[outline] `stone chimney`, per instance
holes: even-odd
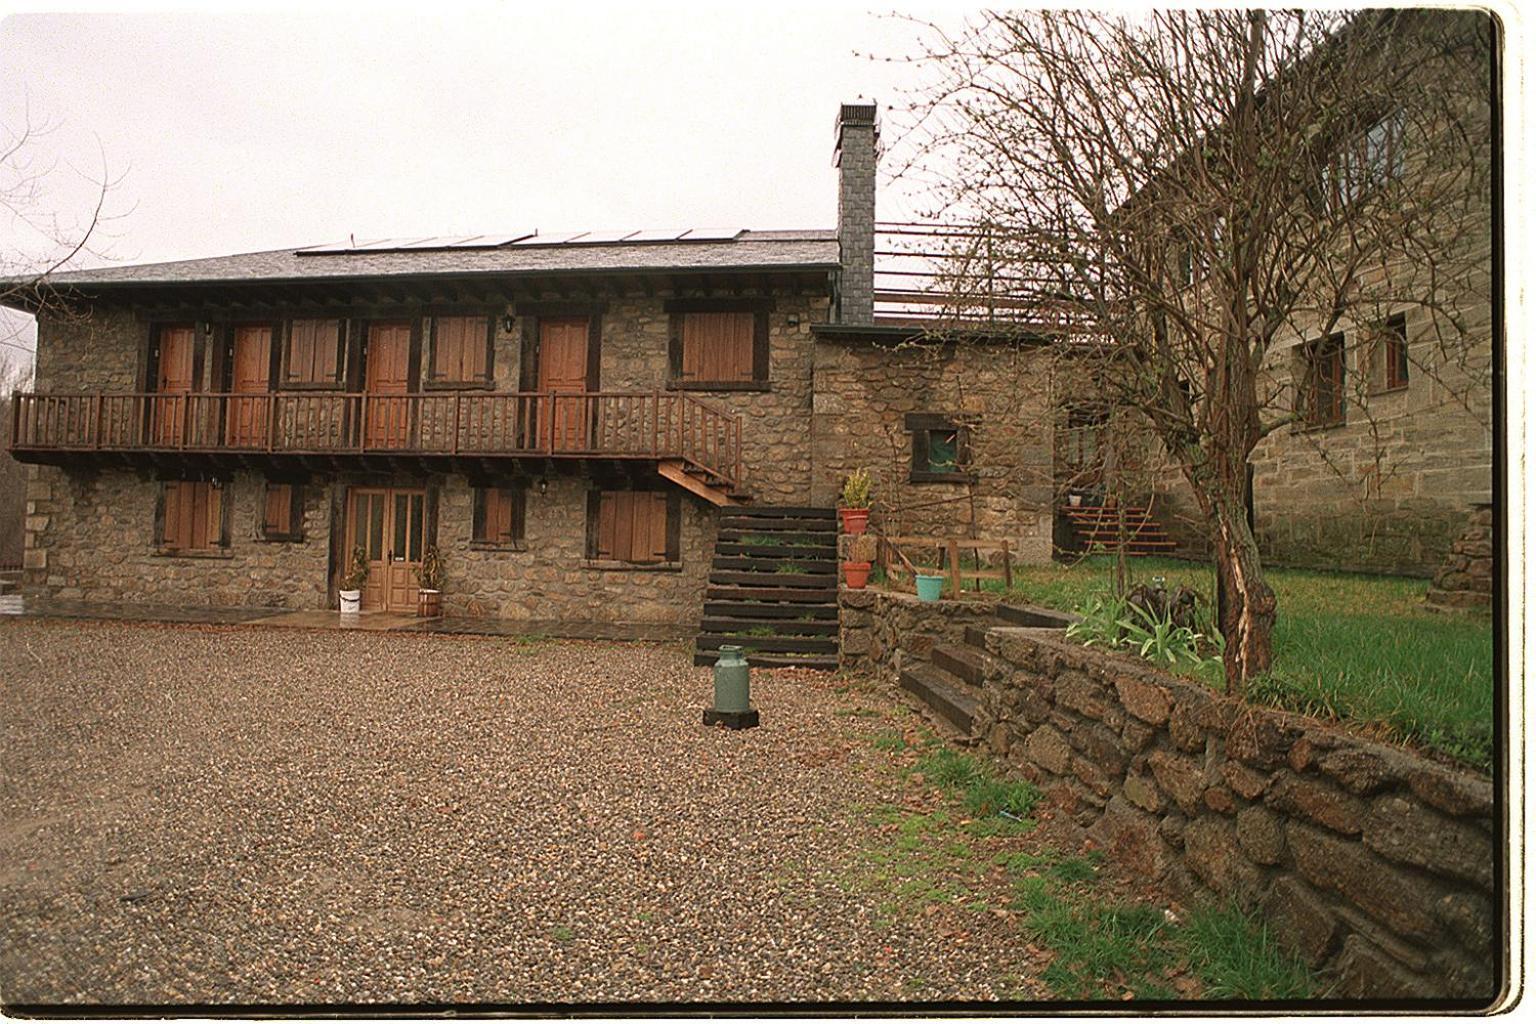
[[[840,249],[840,268],[836,322],[849,324],[869,324],[873,319],[875,202],[879,131],[876,104],[870,101],[842,105],[837,121],[834,163],[839,169],[838,234]]]

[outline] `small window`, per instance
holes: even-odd
[[[525,509],[525,489],[521,487],[476,487],[474,494],[472,541],[477,546],[520,550],[524,539]]]
[[[1330,205],[1350,204],[1403,175],[1404,164],[1402,140],[1404,133],[1404,120],[1400,111],[1377,121],[1342,147],[1324,169],[1324,198]]]
[[[227,546],[224,509],[225,489],[220,483],[204,481],[171,481],[164,484],[161,502],[157,543],[163,552],[174,554],[212,552]]]
[[[343,321],[336,319],[301,319],[290,322],[285,354],[283,380],[286,385],[302,387],[332,387],[340,385],[343,362],[342,345],[344,336]]]
[[[671,385],[677,387],[762,390],[768,382],[768,307],[758,300],[675,300],[666,304],[671,316],[669,373]]]
[[[483,386],[490,382],[492,350],[491,319],[485,316],[437,316],[430,319],[431,344],[428,378],[430,384]]]
[[[912,482],[961,482],[969,479],[969,428],[943,415],[931,414],[909,414],[906,418],[906,427],[912,434],[912,457],[910,478]]]
[[[1072,409],[1068,416],[1067,427],[1062,440],[1063,461],[1067,467],[1077,470],[1089,469],[1098,465],[1103,434],[1108,420],[1107,413],[1099,409],[1080,409]]]
[[[589,504],[587,554],[591,559],[639,564],[675,563],[679,558],[680,503],[673,494],[653,491],[602,491],[593,493]]]
[[[301,485],[289,483],[269,483],[265,487],[261,525],[262,538],[269,541],[302,541],[303,525],[303,490]]]
[[[1342,424],[1345,419],[1345,357],[1344,334],[1337,333],[1303,347],[1304,383],[1301,396],[1303,404],[1302,412],[1306,425],[1316,427]]]
[[[1400,314],[1391,317],[1385,322],[1381,345],[1382,356],[1385,368],[1385,387],[1389,390],[1407,387],[1409,380],[1409,371],[1406,318]]]

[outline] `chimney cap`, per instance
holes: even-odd
[[[836,124],[839,130],[846,125],[874,126],[878,127],[878,105],[874,100],[862,101],[841,104]]]

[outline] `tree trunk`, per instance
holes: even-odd
[[[1241,502],[1223,500],[1215,503],[1212,519],[1215,530],[1215,553],[1225,598],[1221,613],[1221,630],[1226,643],[1224,658],[1227,693],[1241,693],[1249,680],[1269,669],[1272,663],[1272,634],[1276,616],[1276,597],[1264,578],[1257,545]]]

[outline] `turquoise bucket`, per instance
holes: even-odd
[[[918,600],[928,602],[936,602],[941,598],[944,577],[938,575],[916,574],[916,587]]]

